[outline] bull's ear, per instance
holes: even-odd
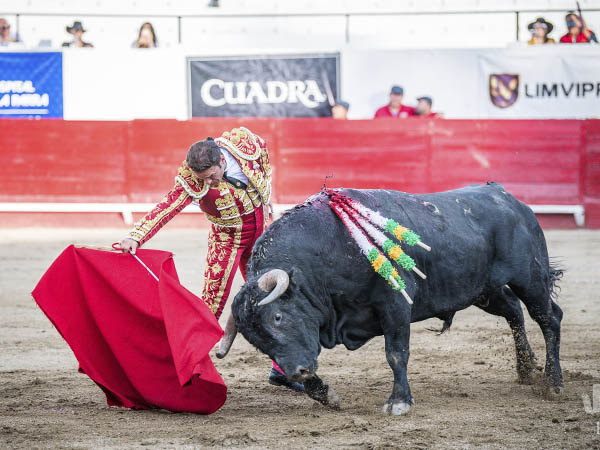
[[[300,268],[293,266],[290,275],[290,283],[297,287],[310,303],[314,307],[319,309],[323,314],[327,314],[327,309],[324,290],[319,286],[309,282],[304,273]]]
[[[307,281],[305,276],[303,272],[299,267],[295,266],[294,265],[289,273],[290,279],[290,283],[296,286],[301,287],[305,286],[307,285]]]

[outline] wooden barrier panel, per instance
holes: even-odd
[[[55,120],[0,119],[0,202],[127,202],[126,175],[126,150],[129,144],[128,137],[129,122],[78,122]]]
[[[418,193],[440,191],[492,180],[501,183],[518,198],[530,204],[585,205],[587,225],[600,226],[600,120],[577,121],[573,120],[462,120],[390,119],[355,121],[339,121],[331,119],[289,119],[216,118],[187,121],[165,120],[137,120],[129,122],[91,122],[12,120],[0,120],[0,202],[122,202],[155,203],[172,187],[176,171],[191,144],[208,136],[217,137],[224,131],[242,125],[262,136],[268,143],[274,171],[274,202],[286,204],[301,202],[324,186],[391,189]]]
[[[185,158],[190,145],[197,141],[210,137],[217,138],[225,131],[243,125],[260,135],[270,143],[274,141],[272,127],[269,120],[227,118],[225,119],[199,119],[188,121],[164,120],[136,120],[129,123],[130,145],[125,150],[127,154],[127,191],[129,202],[157,202],[174,184],[174,178],[180,165]]]
[[[334,176],[327,180],[327,187],[343,187],[393,189],[411,192],[424,192],[428,191],[429,125],[428,121],[408,120],[339,121],[332,119],[289,119],[278,123],[279,139],[276,155],[277,174],[275,178],[276,198],[279,203],[298,203],[321,189],[328,176]]]
[[[586,226],[592,228],[600,228],[600,120],[591,120],[586,121],[584,130],[582,134],[585,146],[585,150],[582,156],[581,178],[582,182],[583,200],[586,211]]]
[[[582,122],[574,120],[554,120],[543,121],[525,120],[513,121],[483,120],[479,121],[437,121],[432,137],[432,159],[430,167],[433,182],[432,189],[436,191],[446,190],[491,180],[502,183],[507,190],[526,203],[539,204],[582,204],[580,180],[580,160],[582,152],[581,131]]]
[[[290,119],[281,124],[278,153],[279,177],[275,180],[278,194],[278,201],[284,203],[298,203],[322,186],[325,176],[333,175],[327,186],[393,189],[417,193],[442,191],[491,180],[504,184],[507,190],[528,203],[549,204],[582,204],[580,164],[582,152],[581,131],[582,121],[523,121],[489,120],[483,121],[414,119],[410,120],[383,119],[368,121],[305,120],[306,126],[300,126],[297,119]]]

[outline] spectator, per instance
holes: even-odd
[[[560,43],[588,43],[592,41],[598,42],[593,31],[589,30],[581,18],[577,16],[574,12],[569,12],[565,17],[568,32],[560,38]]]
[[[532,34],[532,38],[528,42],[529,45],[547,44],[554,44],[555,42],[553,38],[547,37],[553,29],[553,24],[540,17],[536,19],[536,21],[529,24],[528,27],[529,30]]]
[[[151,23],[145,21],[142,25],[139,31],[138,38],[132,43],[131,48],[153,48],[158,47],[158,42],[156,34],[153,27]]]
[[[415,115],[415,108],[408,106],[402,104],[403,94],[403,88],[396,85],[392,87],[390,94],[390,103],[378,109],[375,114],[374,118],[379,118],[390,117],[403,118]]]
[[[81,21],[75,21],[71,27],[67,26],[66,29],[68,33],[73,35],[73,41],[64,42],[61,47],[71,47],[76,48],[93,47],[92,43],[84,42],[83,39],[83,33],[87,32],[83,27]]]
[[[415,109],[415,115],[420,117],[429,118],[442,118],[442,113],[436,113],[432,112],[432,101],[431,97],[426,96],[422,96],[417,99],[418,103]]]
[[[345,120],[347,119],[347,115],[349,108],[349,103],[344,101],[338,100],[332,108],[332,118],[335,119]]]
[[[21,38],[15,33],[11,33],[11,26],[5,18],[0,18],[0,46],[6,46],[10,45],[14,43],[19,43]]]

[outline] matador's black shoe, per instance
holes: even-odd
[[[297,392],[304,392],[304,385],[301,383],[288,381],[287,377],[283,374],[276,370],[277,369],[272,368],[269,375],[268,382],[273,385],[278,386],[283,386],[288,388]]]

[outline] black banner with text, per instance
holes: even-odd
[[[288,56],[254,56],[211,58],[188,58],[188,91],[189,113],[193,117],[331,117],[331,107],[339,95],[339,54],[307,54]]]

